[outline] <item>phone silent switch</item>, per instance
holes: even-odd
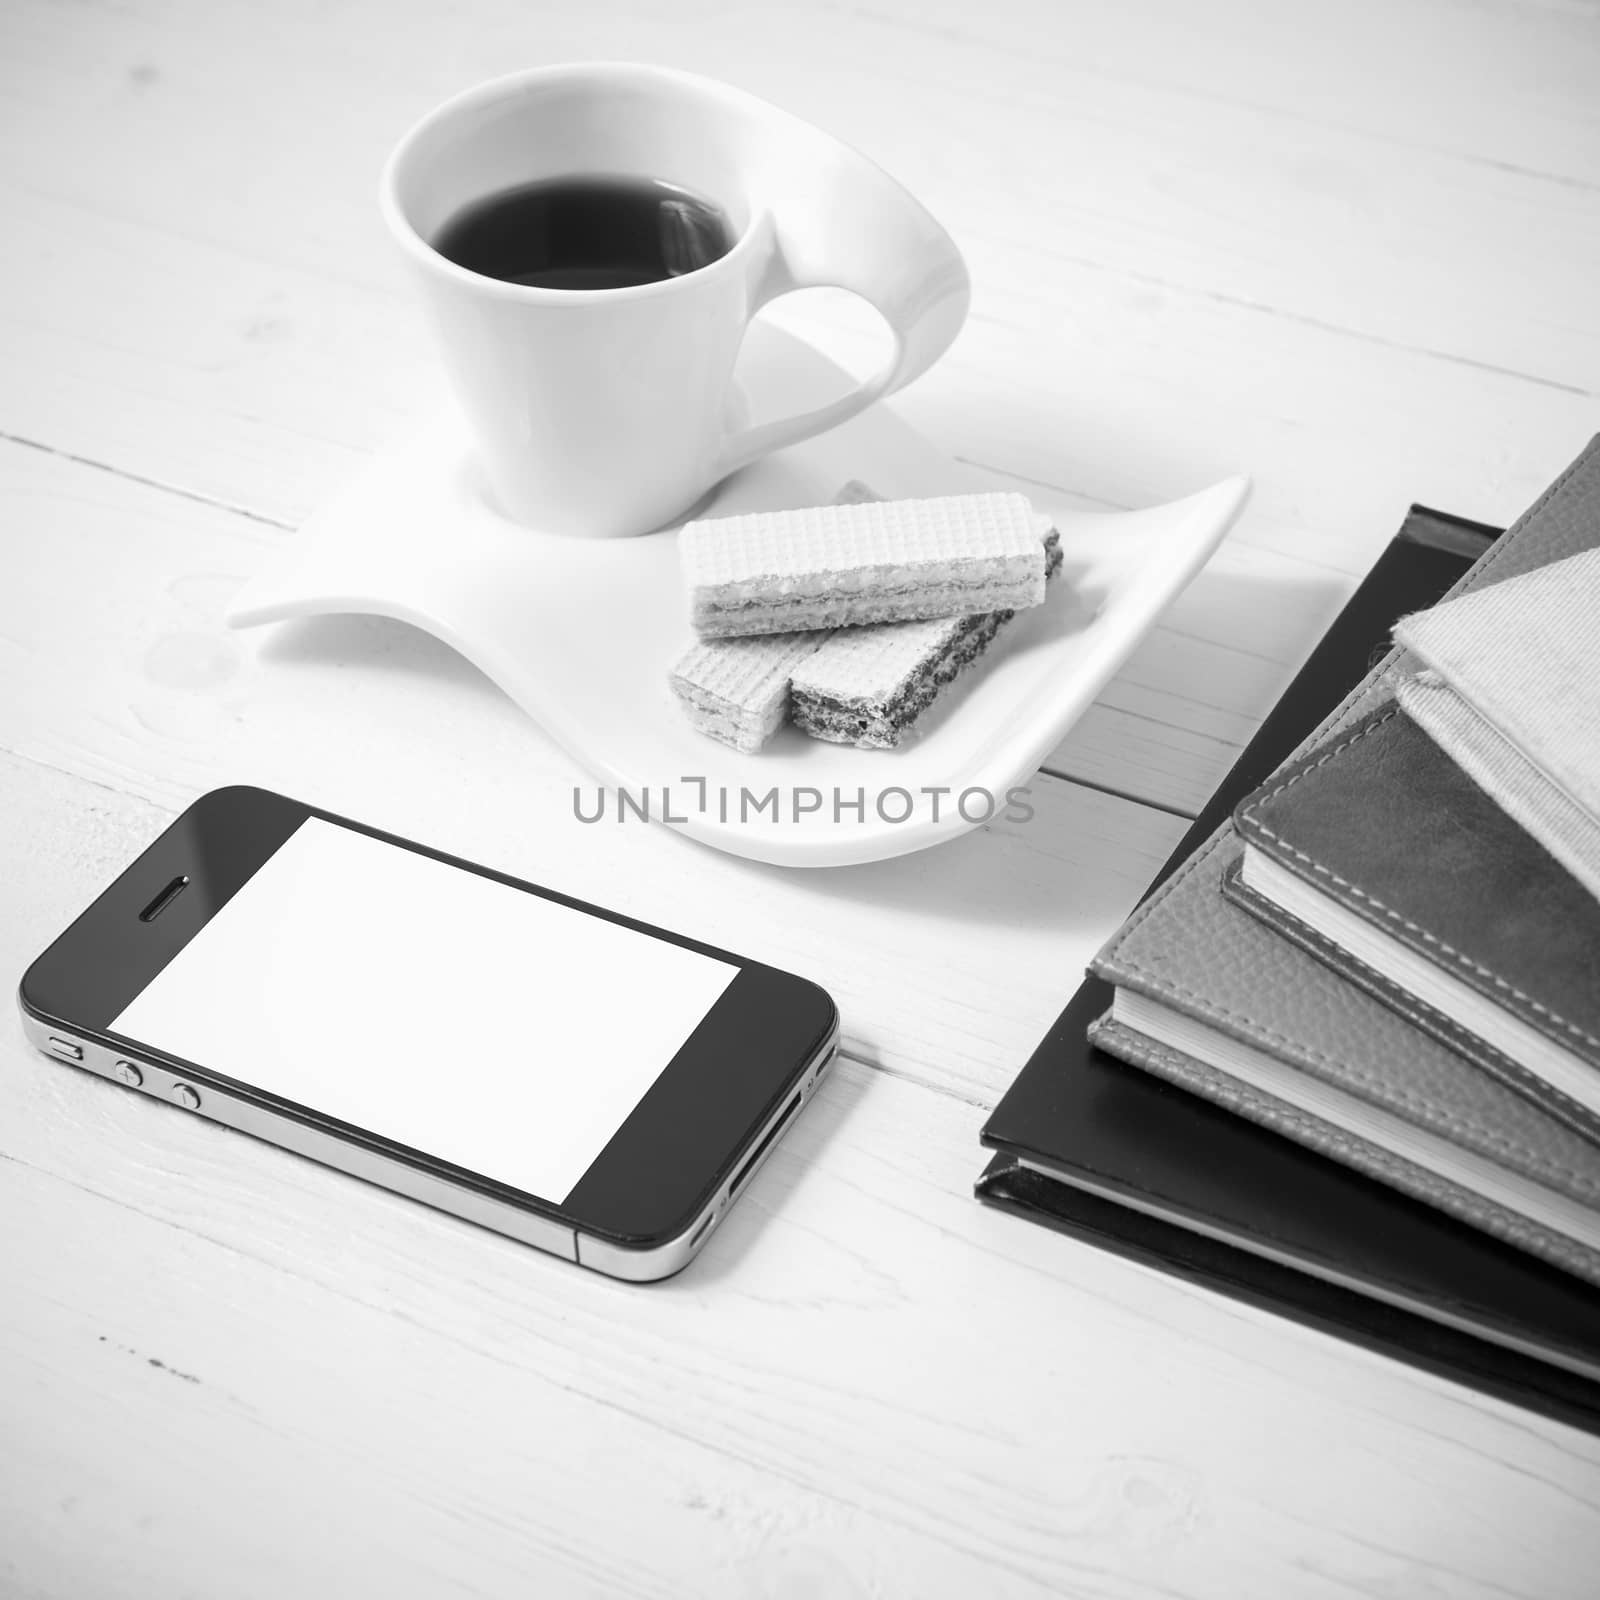
[[[201,1104],[201,1098],[198,1092],[191,1086],[185,1083],[175,1083],[172,1090],[172,1097],[179,1104],[190,1110],[197,1110]]]

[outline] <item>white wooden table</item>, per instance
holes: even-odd
[[[694,1269],[653,1291],[619,1286],[36,1057],[8,1023],[0,1042],[0,1593],[9,1596],[608,1595],[1580,1596],[1600,1590],[1600,1442],[979,1207],[977,1131],[1079,975],[1414,499],[1499,523],[1512,518],[1600,424],[1600,17],[1592,0],[1355,0],[1319,7],[1233,0],[869,0],[868,4],[514,0],[58,4],[0,5],[0,970],[14,974],[184,802],[221,781],[255,781],[816,976],[840,997],[848,1057]],[[724,76],[835,130],[901,176],[961,240],[978,285],[972,319],[952,354],[898,403],[904,414],[967,460],[1095,505],[1146,505],[1247,469],[1256,495],[1228,544],[1034,781],[1036,817],[907,861],[804,875],[723,858],[656,828],[581,828],[569,819],[575,768],[485,682],[432,640],[379,621],[327,620],[256,640],[221,628],[225,601],[371,450],[438,401],[433,361],[374,212],[375,175],[390,142],[421,109],[466,83],[527,63],[608,56],[653,59]],[[859,324],[825,298],[790,308],[791,322],[850,351]]]

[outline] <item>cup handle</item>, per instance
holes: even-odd
[[[971,296],[967,268],[951,236],[901,185],[859,153],[810,129],[816,136],[803,161],[778,174],[776,192],[804,197],[762,220],[770,230],[767,257],[752,301],[751,312],[781,295],[807,287],[838,287],[862,297],[879,311],[894,337],[894,354],[874,377],[829,404],[803,413],[747,427],[726,439],[719,460],[719,479],[768,453],[830,429],[921,375],[950,346],[965,319]]]

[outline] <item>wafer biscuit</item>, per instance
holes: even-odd
[[[814,738],[872,748],[892,748],[900,744],[919,719],[966,667],[979,658],[1015,611],[1004,609],[974,616],[843,629],[792,664],[789,694],[790,715],[796,726]],[[1042,541],[1046,574],[1053,577],[1063,563],[1058,534],[1050,528]]]
[[[827,630],[697,642],[673,668],[669,682],[694,728],[746,754],[758,751],[787,719],[792,670],[831,636]]]
[[[674,667],[668,681],[694,728],[744,753],[758,752],[787,719],[791,668],[829,638],[829,630],[701,641],[692,646]],[[841,487],[834,504],[861,504],[881,498],[864,482],[853,478]]]
[[[987,493],[928,499],[837,505],[690,522],[680,532],[679,545],[694,627],[704,639],[813,630],[840,626],[970,615],[1033,606],[1044,598],[1044,559],[1027,499],[1018,493]]]

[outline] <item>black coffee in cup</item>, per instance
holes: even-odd
[[[736,241],[728,219],[718,207],[693,193],[658,180],[611,176],[575,176],[536,181],[505,189],[468,205],[447,222],[431,242],[440,255],[470,271],[511,283],[558,290],[602,290],[636,286],[690,273],[724,256]]]

